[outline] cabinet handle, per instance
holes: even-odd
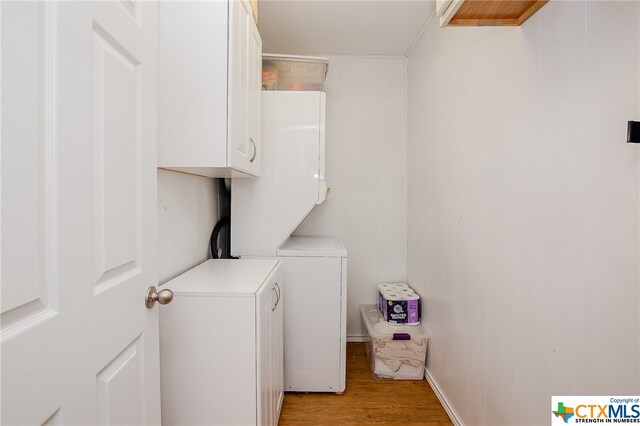
[[[277,282],[275,285],[272,289],[276,294],[277,300],[276,298],[276,302],[274,305],[272,309],[272,311],[275,311],[279,303],[280,299],[280,288]]]
[[[276,295],[277,299],[272,308],[272,313],[277,307],[277,305],[279,301],[279,298],[278,293],[275,287],[272,287],[272,289]]]
[[[255,143],[252,137],[250,137],[249,140],[253,147],[253,154],[249,162],[252,163],[254,162],[257,154],[257,148]]]

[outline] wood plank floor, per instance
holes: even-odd
[[[348,343],[347,348],[347,378],[346,389],[343,395],[313,393],[296,393],[286,392],[279,423],[281,425],[355,425],[382,424],[407,425],[451,425],[451,421],[427,381],[383,381],[374,379],[367,361],[362,343]]]

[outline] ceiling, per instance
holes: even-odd
[[[421,28],[434,9],[434,1],[425,0],[261,0],[259,4],[259,27],[263,42],[263,52],[308,55],[405,55],[417,36]]]

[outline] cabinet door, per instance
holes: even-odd
[[[261,153],[261,109],[262,105],[261,96],[262,92],[261,88],[262,58],[262,40],[254,20],[250,16],[249,21],[248,60],[248,68],[247,72],[248,80],[247,84],[248,92],[248,120],[249,156],[249,165],[250,173],[258,176],[260,175]]]
[[[256,305],[257,313],[256,325],[257,359],[257,406],[258,410],[257,417],[257,423],[260,425],[269,425],[273,424],[272,418],[273,414],[272,403],[271,362],[272,347],[271,338],[271,324],[273,309],[276,298],[276,292],[273,282],[267,281],[261,288],[257,295],[257,301]]]
[[[249,141],[248,129],[249,117],[249,95],[248,91],[249,59],[249,36],[250,20],[253,20],[249,3],[245,0],[230,0],[229,33],[228,106],[228,166],[244,171],[249,171],[249,161],[253,153],[253,148]]]
[[[201,173],[191,168],[225,168],[227,164],[227,100],[228,46],[227,35],[229,14],[227,2],[219,1],[203,2],[187,2],[163,1],[158,3],[159,12],[158,55],[158,132],[157,162],[159,167],[178,168],[194,173]]]
[[[273,424],[278,424],[279,417],[283,401],[284,393],[284,372],[283,353],[284,349],[283,340],[283,311],[284,289],[282,277],[279,273],[275,283],[277,294],[277,302],[271,318],[271,338],[272,346],[271,350],[272,364],[272,387],[273,405],[272,409],[274,418]]]
[[[341,258],[319,257],[284,257],[279,259],[284,271],[284,279],[287,286],[286,301],[283,306],[285,320],[284,328],[287,338],[284,342],[285,373],[284,378],[286,391],[342,392],[344,380],[341,364],[341,357],[345,343],[342,337],[343,324],[342,289],[342,269]]]

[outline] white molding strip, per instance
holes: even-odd
[[[355,336],[351,335],[353,336],[347,336],[346,339],[347,343],[361,343],[366,341],[367,336]]]
[[[459,426],[464,426],[459,416],[442,391],[436,381],[431,375],[429,371],[425,367],[425,377],[431,387],[447,413],[454,425]]]
[[[428,17],[423,25],[420,29],[417,35],[409,47],[404,56],[407,58],[409,58],[416,46],[420,41],[422,37],[425,32],[429,27],[434,20],[438,20],[438,18],[434,8],[433,12]]]
[[[329,64],[332,58],[339,59],[404,59],[407,57],[403,54],[316,54],[312,55],[315,57],[319,56],[329,58]]]

